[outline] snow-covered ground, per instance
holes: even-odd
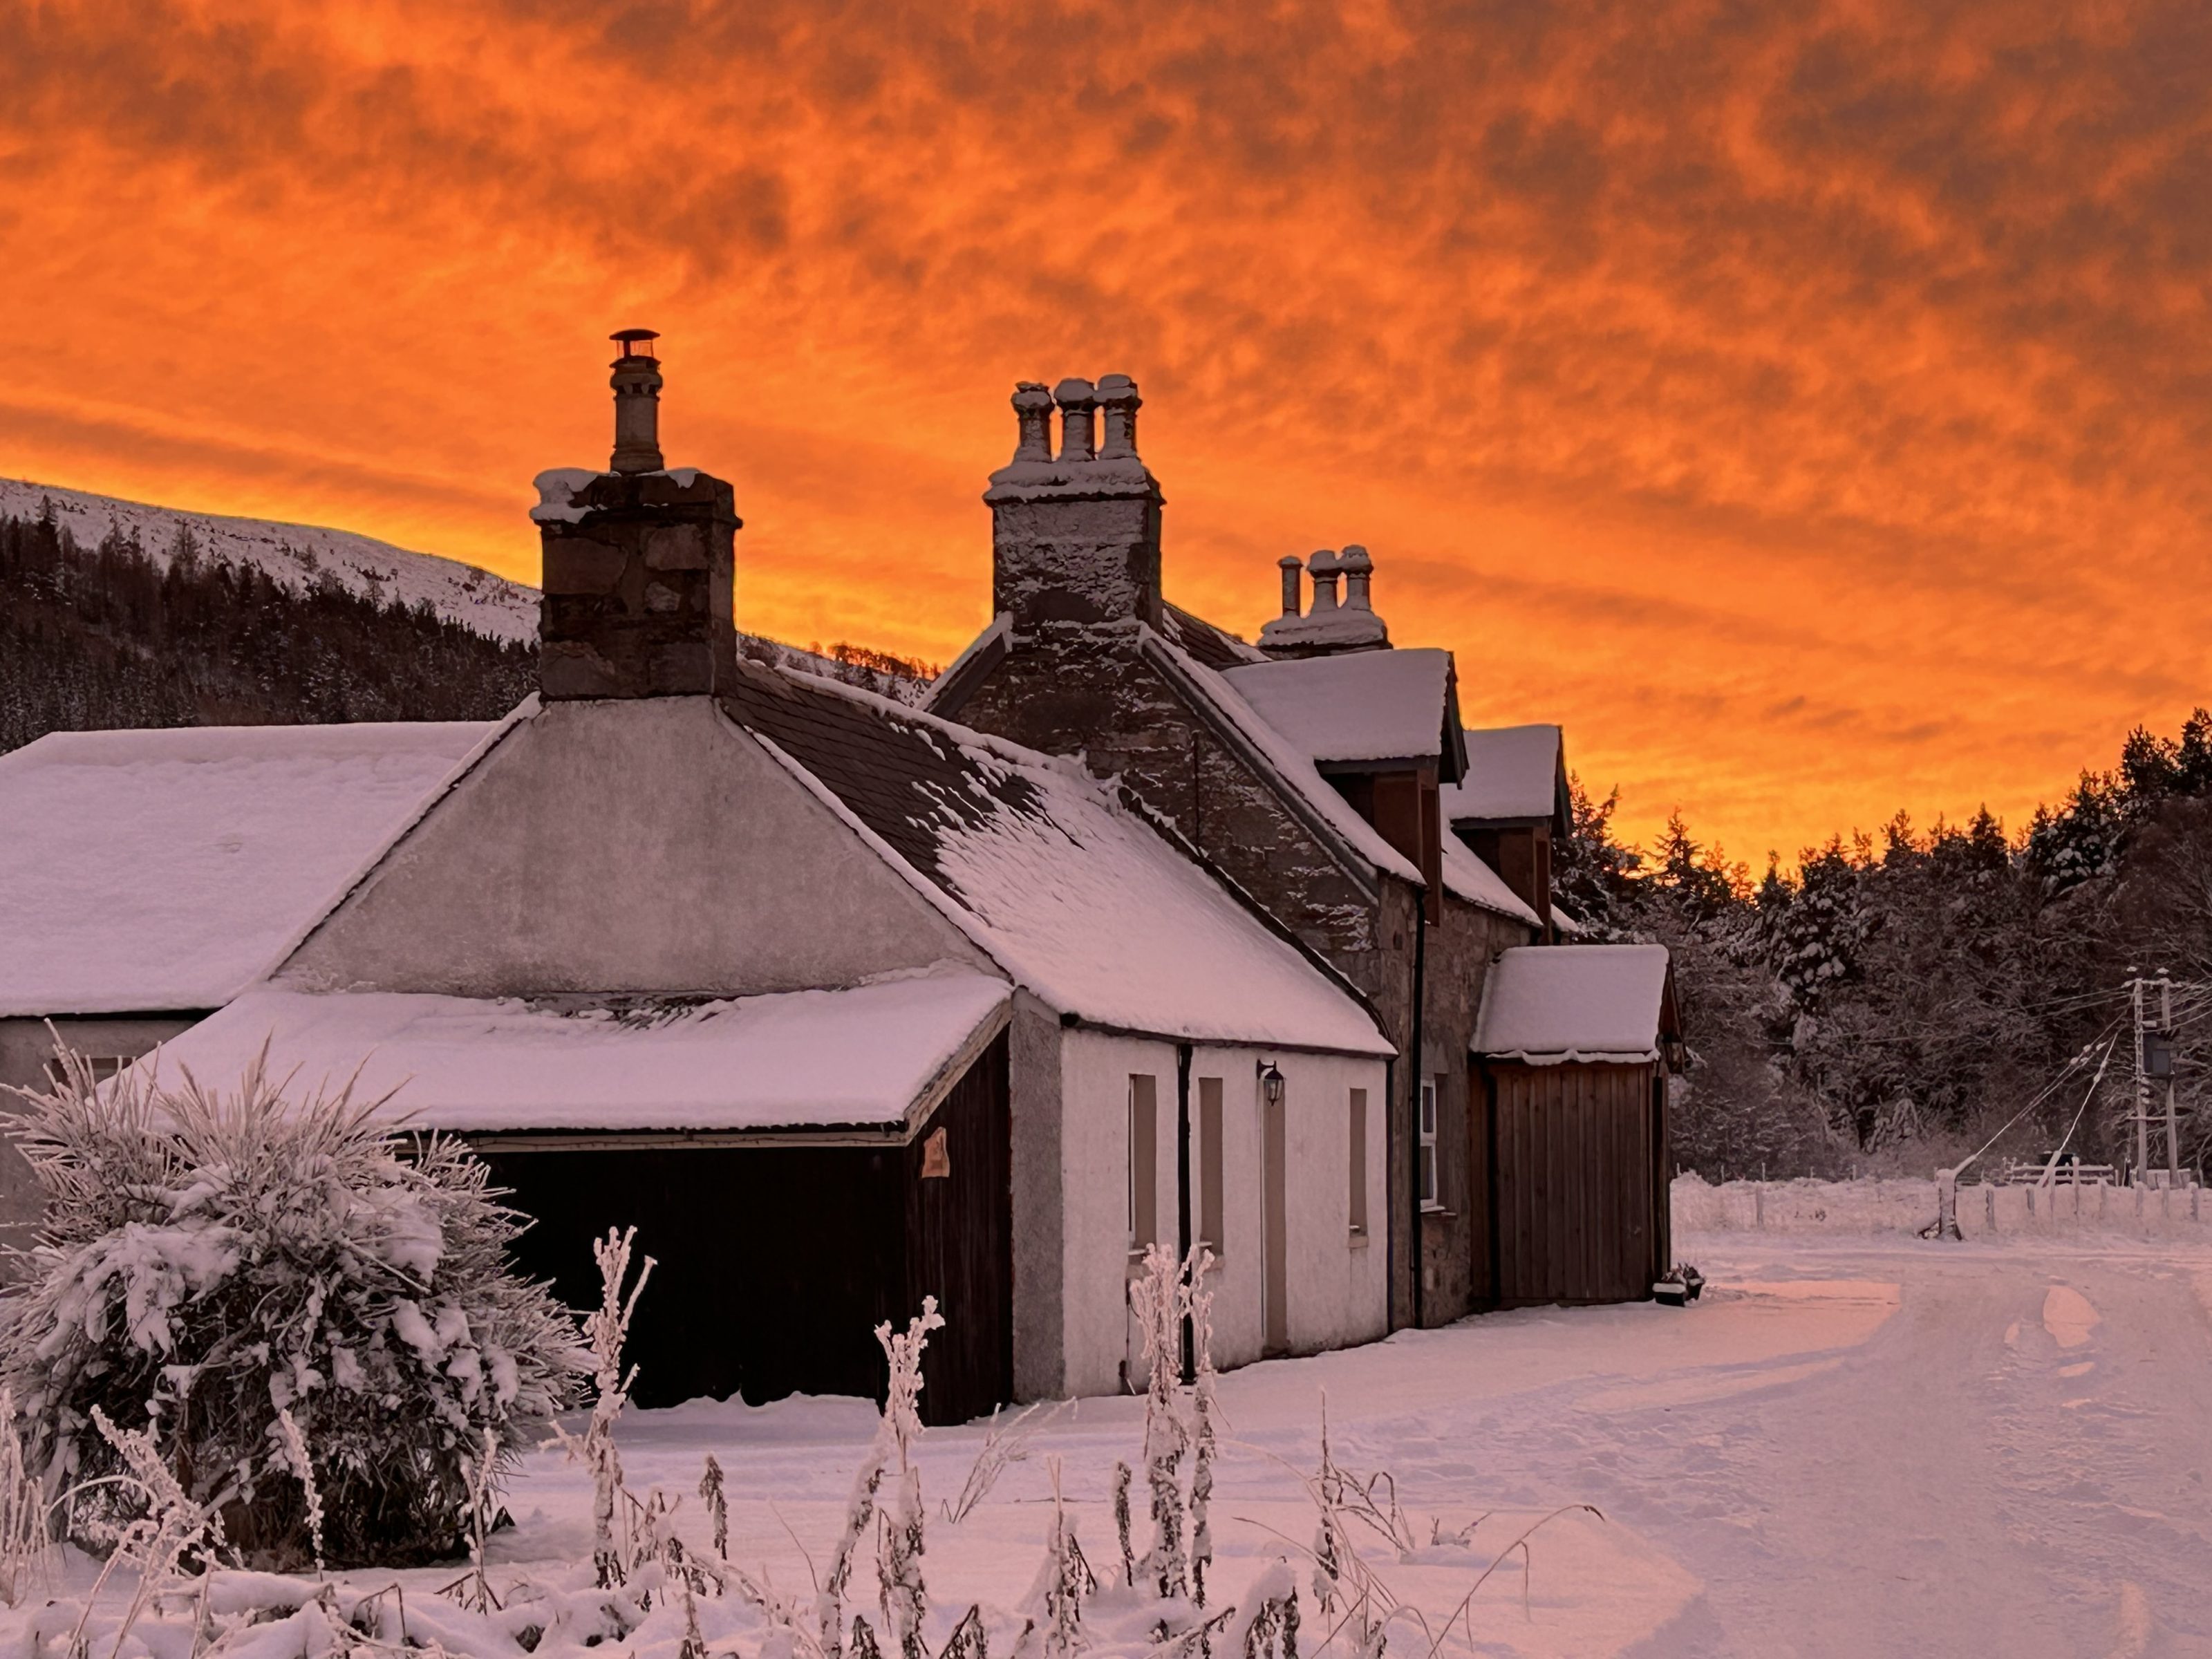
[[[1595,1504],[1606,1518],[1565,1514],[1535,1533],[1525,1598],[1517,1560],[1484,1586],[1443,1652],[1521,1656],[2207,1655],[2212,1639],[2212,1247],[2176,1240],[2017,1238],[1943,1246],[1904,1237],[1686,1235],[1680,1249],[1711,1277],[1698,1306],[1517,1310],[1340,1353],[1249,1366],[1221,1380],[1231,1436],[1214,1497],[1218,1598],[1230,1598],[1279,1553],[1297,1556],[1315,1529],[1297,1474],[1315,1465],[1323,1394],[1338,1463],[1391,1472],[1423,1538],[1477,1522],[1469,1540],[1370,1563],[1438,1629],[1483,1568],[1531,1522],[1567,1504]],[[732,1559],[759,1564],[808,1601],[875,1419],[864,1401],[796,1399],[758,1409],[705,1403],[626,1419],[620,1439],[629,1486],[684,1494],[683,1529],[704,1534],[695,1490],[707,1452],[728,1471]],[[1088,1559],[1103,1571],[1118,1554],[1108,1499],[1114,1460],[1139,1461],[1140,1400],[1086,1400],[1040,1432],[972,1516],[951,1525],[938,1507],[959,1492],[983,1437],[981,1426],[931,1431],[922,1439],[933,1652],[970,1601],[1018,1604],[1037,1570],[1050,1514],[1046,1454],[1059,1455]],[[528,1576],[556,1582],[590,1550],[588,1481],[553,1452],[528,1458],[507,1498],[519,1523],[493,1540],[494,1588]],[[705,1625],[711,1653],[758,1651],[759,1631],[715,1603]],[[681,1626],[656,1618],[621,1647],[672,1654]],[[453,1569],[398,1575],[416,1607]],[[1425,1656],[1427,1644],[1401,1622],[1390,1652]],[[850,1603],[873,1614],[873,1586],[860,1586]]]
[[[1377,1562],[1384,1577],[1440,1623],[1474,1577],[1528,1521],[1571,1502],[1594,1503],[1607,1517],[1562,1516],[1536,1534],[1526,1614],[1517,1569],[1499,1573],[1474,1601],[1474,1652],[1501,1655],[1775,1656],[2212,1654],[2212,1249],[2160,1243],[1956,1244],[1737,1236],[1686,1238],[1711,1282],[1698,1306],[1517,1310],[1334,1355],[1255,1365],[1224,1377],[1220,1395],[1237,1443],[1221,1469],[1214,1506],[1225,1592],[1274,1552],[1311,1538],[1312,1516],[1290,1467],[1313,1468],[1323,1392],[1339,1462],[1395,1473],[1407,1509],[1455,1529],[1486,1514],[1468,1551],[1428,1550],[1415,1566]],[[808,1583],[794,1533],[820,1559],[873,1419],[860,1402],[796,1400],[757,1410],[706,1404],[637,1416],[623,1437],[630,1484],[690,1491],[708,1449],[728,1468],[743,1546],[787,1585]],[[927,1561],[933,1601],[1016,1601],[1036,1569],[1048,1513],[1043,1459],[1032,1455],[963,1525],[932,1530]],[[1032,1443],[1060,1455],[1093,1564],[1114,1553],[1106,1480],[1114,1458],[1136,1459],[1141,1401],[1087,1401]],[[586,1551],[588,1490],[576,1472],[538,1456],[510,1497],[521,1524],[498,1547],[513,1563]],[[924,1476],[931,1504],[959,1490],[981,1436],[974,1427],[928,1434]],[[1421,1651],[1401,1628],[1393,1651]]]

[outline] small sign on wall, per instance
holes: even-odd
[[[951,1168],[946,1127],[940,1127],[929,1133],[923,1142],[921,1176],[923,1179],[950,1178]]]

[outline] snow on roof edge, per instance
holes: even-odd
[[[1146,644],[1156,643],[1176,671],[1184,673],[1279,775],[1285,787],[1304,800],[1346,847],[1382,870],[1425,888],[1420,872],[1352,809],[1321,775],[1311,759],[1297,751],[1218,672],[1208,669],[1147,626],[1142,632]],[[1311,775],[1312,785],[1306,787],[1300,773]]]

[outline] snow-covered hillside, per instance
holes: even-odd
[[[204,557],[258,567],[289,588],[302,589],[325,575],[352,591],[411,605],[426,599],[439,615],[494,638],[519,641],[534,637],[538,624],[538,591],[460,562],[404,549],[361,534],[330,528],[191,513],[16,479],[0,478],[0,514],[35,518],[47,499],[76,540],[88,550],[114,529],[136,536],[148,554],[166,565],[180,526],[189,527]]]

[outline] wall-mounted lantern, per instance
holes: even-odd
[[[1285,1080],[1279,1067],[1273,1061],[1262,1060],[1258,1063],[1258,1073],[1264,1101],[1270,1105],[1279,1105],[1285,1097]]]

